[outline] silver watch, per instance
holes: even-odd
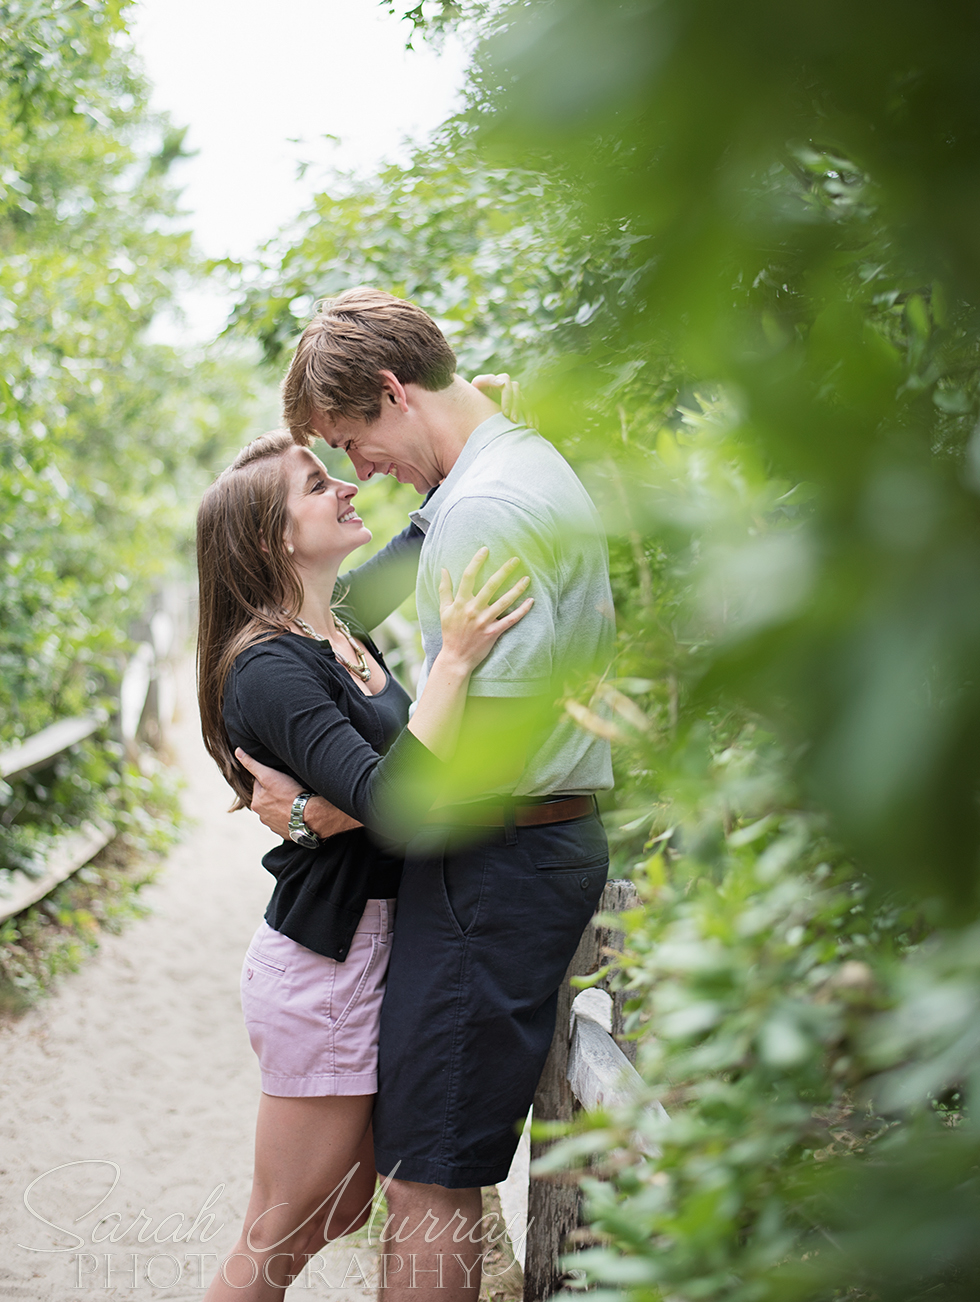
[[[321,838],[308,828],[304,821],[304,813],[306,805],[313,793],[306,791],[298,794],[292,803],[288,825],[288,831],[289,839],[298,845],[308,848],[316,848],[321,842]]]

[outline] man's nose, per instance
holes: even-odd
[[[373,463],[364,459],[355,451],[351,449],[348,454],[359,480],[369,480],[375,472],[375,467]]]

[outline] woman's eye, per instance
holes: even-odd
[[[312,487],[311,491],[316,492],[322,491],[325,487],[325,481],[321,479],[317,479],[314,483]]]

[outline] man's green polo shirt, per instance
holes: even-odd
[[[532,580],[528,593],[534,597],[533,609],[516,627],[503,635],[472,677],[468,694],[483,697],[535,697],[561,701],[584,679],[605,669],[614,652],[615,626],[605,538],[595,507],[571,467],[544,437],[497,414],[472,432],[450,474],[412,518],[426,534],[421,551],[416,597],[426,659],[425,676],[440,649],[439,582],[442,568],[449,570],[455,589],[463,569],[481,545],[491,549],[481,574],[484,580],[510,556],[518,555]],[[587,793],[613,786],[609,744],[580,728],[564,713],[533,754],[514,794],[528,796]]]

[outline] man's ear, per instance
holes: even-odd
[[[378,373],[382,381],[383,402],[398,407],[403,413],[407,414],[409,407],[407,391],[394,373],[388,370],[383,370]]]

